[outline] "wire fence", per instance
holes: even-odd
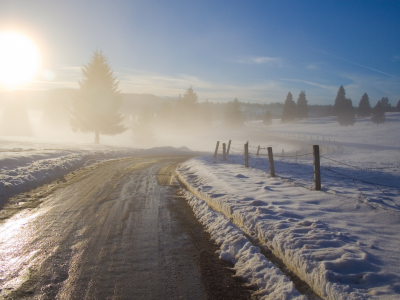
[[[317,141],[323,142],[332,143],[339,145],[341,145],[341,143],[333,138],[324,136],[314,135],[301,133],[291,132],[280,131],[270,130],[269,133],[276,136],[281,136],[287,139],[296,139],[300,140]]]
[[[397,202],[400,202],[400,174],[397,173],[400,169],[400,165],[379,167],[369,167],[359,166],[330,157],[328,155],[337,155],[342,149],[338,146],[337,150],[329,152],[326,148],[325,155],[318,156],[321,159],[320,166],[322,181],[322,192],[326,192],[339,196],[350,198],[355,198],[365,203],[374,209],[382,209],[399,212],[400,206]],[[282,149],[282,153],[274,154],[275,170],[276,176],[295,185],[312,190],[315,178],[314,177],[315,170],[313,164],[313,159],[314,153],[307,150],[303,150],[293,153],[293,151],[285,155]],[[268,148],[264,146],[248,145],[248,157],[249,167],[264,170],[262,171],[269,172],[269,156],[265,152]],[[228,162],[238,165],[238,167],[244,167],[244,163],[245,147],[235,144],[230,147],[229,155],[226,158]],[[398,186],[395,182],[399,182]]]

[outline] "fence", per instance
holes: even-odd
[[[321,190],[320,161],[320,152],[319,145],[313,145],[313,150],[314,172],[314,184],[315,190]],[[260,155],[260,150],[265,149],[269,152],[267,154],[269,162],[269,166],[271,177],[275,177],[275,171],[272,147],[262,148],[260,146],[251,146],[257,148],[257,155],[258,157],[266,155]],[[245,167],[248,168],[249,166],[249,142],[244,144],[244,157]],[[227,144],[223,143],[223,151],[222,153],[223,157],[223,161],[226,161],[226,145]],[[219,145],[219,140],[217,142],[214,154],[214,158],[216,158],[218,153]],[[295,156],[285,156],[288,157],[296,157],[296,161],[299,156],[305,156],[310,155],[306,152],[305,154],[298,154],[297,151]],[[228,151],[230,150],[231,140],[229,140],[229,146]],[[283,156],[283,152],[282,150],[282,158]],[[236,148],[231,148],[234,149]]]
[[[274,156],[272,147],[263,147],[260,145],[255,146],[245,143],[243,148],[233,145],[230,140],[228,144],[228,150],[222,152],[222,160],[236,163],[232,157],[228,160],[229,156],[241,156],[244,160],[244,165],[247,169],[252,163],[251,167],[260,168],[259,165],[268,165],[271,177],[276,177],[276,171],[281,171],[276,169],[274,158],[280,159],[280,163],[284,163],[287,165],[294,164],[297,166],[291,169],[291,173],[304,176],[304,172],[300,174],[299,167],[303,166],[303,171],[307,171],[309,175],[313,177],[313,189],[326,191],[338,186],[339,182],[344,189],[352,189],[358,191],[359,195],[373,208],[383,208],[393,209],[399,212],[400,206],[392,198],[400,194],[400,187],[392,183],[398,181],[398,175],[394,176],[386,173],[375,173],[378,172],[396,171],[400,170],[400,165],[381,167],[361,167],[340,161],[327,155],[336,153],[342,149],[340,148],[331,151],[318,145],[313,145],[312,151],[305,150],[302,152],[298,151],[286,156],[283,150]],[[346,193],[335,192],[335,195],[346,197]],[[218,141],[214,157],[216,158],[218,154]],[[378,182],[377,178],[381,178],[389,182]],[[322,185],[321,177],[324,177],[324,189],[320,186]],[[363,175],[374,179],[372,180],[362,178]],[[351,174],[351,169],[356,170],[356,174]],[[296,181],[279,175],[280,178]],[[312,157],[312,166],[309,162]],[[384,207],[379,204],[383,201]],[[303,183],[302,187],[307,187]],[[324,155],[321,153],[324,149]]]
[[[314,135],[316,136],[310,135],[297,133],[291,132],[278,131],[274,131],[270,130],[270,134],[271,133],[275,135],[280,135],[289,138],[295,138],[303,140],[318,141],[323,141],[331,143],[340,144],[340,143],[333,139],[331,141],[331,138],[329,137]]]

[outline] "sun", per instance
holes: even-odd
[[[15,32],[5,32],[0,34],[0,83],[10,88],[12,88],[27,82],[35,75],[38,70],[40,61],[39,51],[35,45],[30,39],[23,35]]]

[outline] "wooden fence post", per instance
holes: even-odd
[[[226,143],[221,144],[223,145],[223,161],[226,161]]]
[[[244,152],[245,160],[245,167],[248,168],[249,166],[249,158],[248,145],[248,141],[244,146],[244,150],[245,154]]]
[[[282,149],[282,157],[284,157],[284,149]]]
[[[230,139],[228,145],[227,149],[227,153],[225,154],[229,155],[230,148],[231,144],[231,140]]]
[[[269,147],[267,148],[268,152],[269,161],[270,173],[271,177],[275,177],[275,171],[274,167],[273,154],[272,147]]]
[[[259,155],[260,147],[260,146],[259,144],[257,151],[257,157]]]
[[[216,158],[218,151],[219,145],[219,141],[217,141],[216,148],[215,149],[214,158]]]
[[[297,150],[296,153],[296,157],[295,155],[296,158],[296,162],[297,160]]]
[[[319,145],[313,145],[314,165],[314,182],[315,190],[321,190],[321,181],[320,164],[320,160]]]

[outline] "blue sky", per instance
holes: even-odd
[[[199,96],[199,101],[229,101],[236,97],[241,101],[260,102],[284,102],[287,93],[291,91],[296,99],[301,90],[305,90],[309,104],[329,104],[333,102],[340,84],[345,87],[348,96],[357,105],[363,93],[367,92],[373,105],[385,95],[395,105],[400,98],[400,1],[216,1],[74,1],[17,1],[3,0],[0,4],[0,31],[13,30],[26,34],[36,42],[41,52],[42,68],[35,80],[23,88],[32,89],[47,89],[67,87],[77,87],[77,81],[81,76],[80,67],[87,62],[95,49],[102,49],[109,59],[110,65],[119,79],[122,92],[151,93],[160,96],[175,96],[185,91],[191,84]],[[48,76],[50,71],[54,76]]]

